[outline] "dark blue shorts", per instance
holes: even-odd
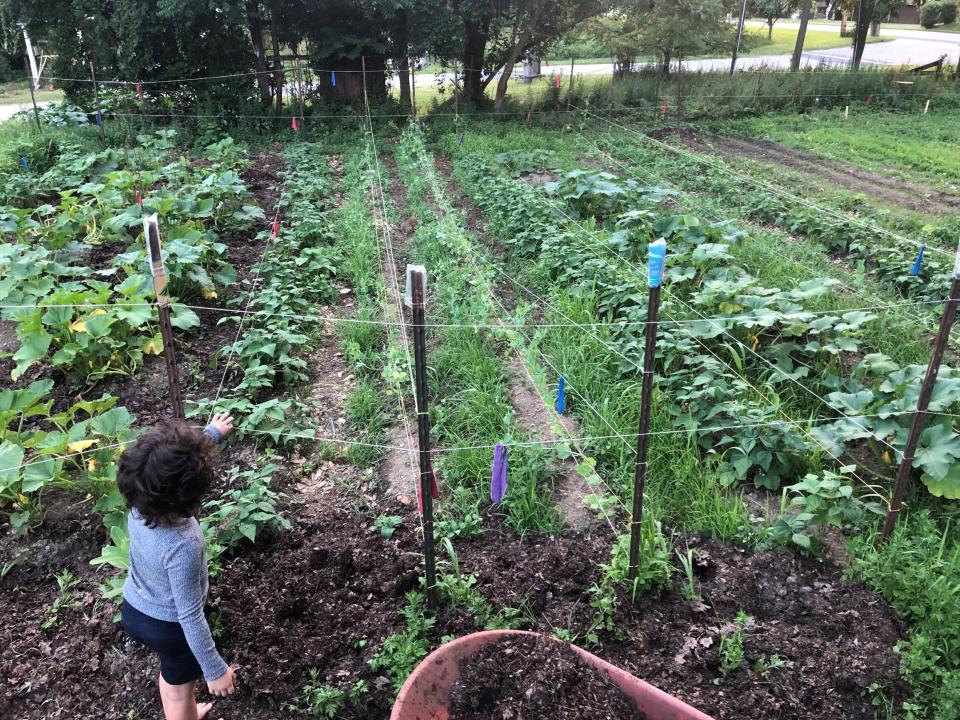
[[[202,677],[201,667],[190,649],[180,624],[156,619],[143,613],[124,600],[121,607],[121,619],[124,629],[131,638],[151,649],[159,655],[161,676],[169,685],[180,685],[192,682]]]

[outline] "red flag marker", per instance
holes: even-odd
[[[435,472],[431,465],[430,469],[431,481],[431,495],[434,500],[439,499],[439,490]],[[418,510],[422,515],[423,511],[423,501],[420,481],[418,476],[417,483]]]
[[[666,114],[669,110],[669,102],[668,100],[664,100],[661,106],[661,112],[662,114]]]
[[[138,99],[143,99],[143,95],[141,83],[137,83],[136,86],[136,92]]]
[[[559,74],[558,73],[555,77],[555,84],[558,91],[561,87],[561,78]]]
[[[531,119],[532,115],[531,111],[528,111],[526,115],[526,123],[528,127],[529,127],[531,123]]]
[[[298,126],[296,117],[292,117],[292,120],[291,127],[294,132],[298,131]]]
[[[136,202],[141,208],[142,210],[143,206],[143,202],[141,193],[138,189],[135,194],[135,198]]]
[[[274,221],[272,230],[271,239],[278,237],[280,226],[279,216]]]

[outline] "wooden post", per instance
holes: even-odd
[[[366,65],[365,60],[365,55],[361,56],[362,66],[361,72],[362,74],[362,82],[365,101],[367,105],[368,114],[369,116],[369,103],[367,89]]]
[[[102,145],[105,145],[104,122],[99,99],[98,85],[96,79],[93,61],[91,60],[89,64],[90,66],[93,88],[95,96],[97,124],[98,124],[100,141]]]
[[[740,46],[744,29],[747,4],[747,0],[743,0],[741,7],[737,29],[735,43],[732,56],[730,71],[731,76],[735,74],[736,65]]]
[[[173,330],[170,320],[170,298],[167,292],[167,278],[162,256],[157,214],[155,213],[143,219],[143,224],[151,270],[157,300],[159,321],[164,348],[165,363],[169,382],[173,414],[175,418],[183,419],[185,414],[179,379],[175,350]]]
[[[454,69],[454,74],[453,95],[455,115],[459,116],[459,75],[458,68],[455,64]]]
[[[958,247],[952,281],[941,321],[935,341],[932,356],[922,383],[916,409],[900,465],[892,498],[883,529],[883,539],[888,538],[895,527],[904,497],[909,484],[916,449],[926,421],[926,414],[933,392],[936,380],[941,366],[960,299],[960,247]]]
[[[303,98],[304,88],[302,77],[300,57],[295,57],[295,70],[297,79],[300,125],[299,130],[300,140],[305,139],[304,102]]]
[[[38,107],[36,103],[35,97],[34,82],[32,74],[30,70],[28,58],[24,57],[25,68],[28,78],[28,84],[30,91],[37,129],[39,134],[43,134],[42,128],[40,120]]]
[[[423,508],[424,553],[427,605],[433,609],[437,606],[434,539],[433,535],[432,482],[430,435],[430,421],[428,409],[425,326],[425,270],[421,267],[411,267],[410,271],[414,336],[414,357],[419,449],[419,490]]]
[[[416,61],[409,62],[410,70],[411,94],[411,107],[413,120],[416,121],[417,119],[416,90]]]
[[[633,496],[633,504],[630,528],[630,541],[628,579],[632,581],[636,579],[639,561],[639,548],[649,441],[649,430],[653,377],[662,280],[666,251],[666,242],[661,239],[649,245],[648,254],[648,282],[649,288],[641,398],[641,404]]]

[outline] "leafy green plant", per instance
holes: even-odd
[[[310,678],[309,682],[305,684],[301,694],[299,705],[310,717],[333,719],[345,707],[346,693],[335,685],[319,683],[319,671],[315,668],[311,668],[309,672]],[[296,710],[299,706],[293,706],[292,709]]]
[[[41,629],[46,630],[52,629],[59,621],[59,615],[62,610],[68,607],[74,606],[77,602],[75,595],[75,590],[79,582],[67,568],[56,575],[56,579],[58,587],[58,595],[50,606],[47,611],[47,616],[41,624]]]
[[[700,601],[701,599],[697,586],[694,569],[694,564],[695,550],[688,548],[685,553],[675,551],[684,573],[684,581],[682,587],[682,594],[685,600],[690,601]]]
[[[405,630],[389,635],[369,663],[372,670],[385,672],[394,682],[394,687],[398,690],[409,674],[429,651],[430,643],[427,635],[435,623],[435,619],[427,616],[423,609],[425,605],[423,594],[412,591],[405,594],[406,603],[402,611],[406,626]]]
[[[204,515],[201,524],[207,537],[207,550],[209,562],[214,566],[221,556],[245,542],[253,543],[263,534],[273,534],[290,529],[292,525],[277,507],[282,496],[270,489],[273,474],[279,469],[276,464],[267,464],[260,468],[244,471],[233,468],[228,475],[229,484],[241,483],[242,487],[225,491],[221,497],[206,502],[203,507]]]
[[[394,516],[380,515],[375,518],[373,525],[370,528],[371,532],[379,532],[380,536],[385,539],[391,538],[396,530],[403,522],[402,516]]]
[[[729,675],[743,666],[745,658],[744,640],[746,631],[752,623],[752,619],[741,610],[733,621],[722,626],[719,632],[720,643],[718,651],[718,657],[720,677],[713,681],[718,684],[726,680]]]
[[[767,657],[762,657],[755,661],[752,668],[759,675],[766,680],[771,672],[781,669],[787,665],[787,661],[775,653]]]

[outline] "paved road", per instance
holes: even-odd
[[[865,49],[861,65],[873,67],[915,66],[933,62],[945,55],[949,63],[956,63],[960,57],[960,33],[946,33],[912,30],[886,29],[881,26],[881,35],[893,36],[893,40],[868,44]],[[848,67],[853,49],[848,46],[805,52],[802,57],[802,67],[818,67],[824,65]],[[790,54],[742,56],[738,61],[737,69],[780,68],[790,67]],[[684,62],[684,68],[690,70],[728,70],[730,66],[730,56],[721,58],[692,60]],[[580,75],[612,75],[613,64],[605,64],[575,65],[575,74]],[[569,63],[559,65],[542,65],[541,70],[544,75],[551,76],[557,72],[569,78]],[[436,74],[423,73],[417,75],[417,87],[436,86]],[[833,31],[839,36],[839,26],[810,25],[809,30],[819,32]],[[798,29],[797,22],[780,21],[774,26],[778,29]],[[748,21],[750,27],[766,27],[762,22]],[[445,82],[452,82],[453,76],[451,72],[444,77]]]
[[[32,105],[29,103],[21,104],[0,104],[0,122],[8,119],[17,113],[23,110],[32,109]],[[43,107],[49,103],[46,102],[37,102],[38,107]]]

